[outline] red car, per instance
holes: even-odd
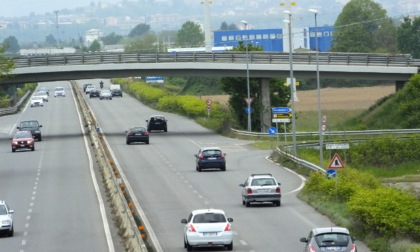
[[[30,131],[17,131],[11,140],[12,152],[14,152],[18,149],[29,149],[32,151],[36,150],[35,149],[35,140],[32,135]]]

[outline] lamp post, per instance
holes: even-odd
[[[318,43],[318,32],[317,19],[318,11],[315,9],[309,9],[308,11],[314,14],[315,20],[315,43],[316,59],[316,63],[317,93],[317,98],[318,116],[318,120],[319,140],[320,162],[320,166],[322,169],[324,165],[323,158],[323,144],[322,125],[322,121],[321,116],[322,118],[321,103],[320,80],[319,71],[319,59],[318,50],[319,52]]]
[[[246,62],[247,88],[247,131],[250,132],[252,131],[251,124],[251,106],[250,89],[249,70],[249,65],[248,46],[248,33],[247,31],[246,44]],[[245,20],[241,21],[245,26],[245,29],[248,30],[248,24]]]
[[[291,103],[292,109],[291,107],[292,113],[292,128],[293,148],[293,152],[294,156],[297,156],[296,139],[296,124],[295,120],[296,116],[295,115],[295,83],[293,75],[293,68],[292,41],[291,34],[292,36],[291,27],[291,17],[292,15],[290,11],[286,10],[283,12],[288,15],[288,20],[283,20],[284,22],[288,24],[289,48],[289,57],[290,73],[291,99]]]

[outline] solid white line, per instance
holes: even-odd
[[[72,86],[71,84],[70,87],[72,89],[73,97],[74,102],[76,106],[76,110],[78,114],[80,126],[83,134],[84,136],[84,140],[85,146],[89,161],[89,168],[91,175],[92,180],[96,193],[99,204],[100,211],[103,223],[104,230],[109,250],[109,252],[115,252],[115,251],[109,225],[106,215],[104,203],[102,197],[93,167],[93,162],[89,147],[88,142],[83,125],[81,115],[80,115],[78,103],[76,102]]]

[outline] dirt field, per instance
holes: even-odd
[[[379,99],[395,92],[395,86],[391,85],[386,86],[365,87],[357,88],[329,88],[321,89],[321,106],[322,110],[342,110],[367,109]],[[317,90],[303,91],[297,90],[297,97],[298,99],[295,104],[296,108],[296,111],[317,111]],[[223,103],[227,103],[228,99],[228,95],[220,95],[216,96],[202,96],[201,99],[210,99],[215,102],[216,101]]]

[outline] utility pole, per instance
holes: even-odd
[[[58,15],[59,11],[57,10],[55,11],[54,12],[56,16],[56,21],[57,37],[57,48],[61,47],[60,46],[59,37],[59,30],[58,19]]]

